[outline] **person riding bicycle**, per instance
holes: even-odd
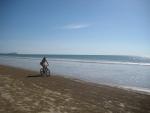
[[[40,63],[40,65],[44,68],[42,69],[46,69],[49,64],[47,60],[46,61],[46,57],[44,57]]]

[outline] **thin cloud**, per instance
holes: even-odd
[[[79,29],[86,28],[90,26],[90,24],[68,24],[70,25],[66,25],[61,28],[65,29]]]

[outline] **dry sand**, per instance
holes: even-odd
[[[142,94],[117,88],[105,86],[106,85],[100,85],[89,83],[84,82],[80,82],[58,76],[45,77],[41,77],[38,73],[26,70],[5,66],[0,65],[0,113],[150,113],[150,95]]]

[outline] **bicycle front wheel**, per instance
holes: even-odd
[[[46,76],[50,76],[50,71],[47,67],[46,72]]]
[[[41,76],[44,75],[43,68],[40,69],[40,74]]]

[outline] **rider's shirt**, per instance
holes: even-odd
[[[48,66],[48,62],[47,64],[46,60],[43,64],[44,66]]]

